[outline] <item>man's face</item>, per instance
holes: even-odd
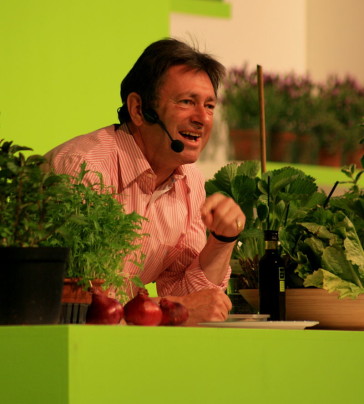
[[[211,81],[206,72],[187,69],[186,66],[180,65],[169,68],[159,89],[156,110],[160,118],[164,123],[173,138],[184,142],[184,150],[180,153],[171,152],[173,158],[184,164],[195,162],[208,141],[212,130],[214,110],[216,103],[216,98]],[[160,134],[165,137],[166,143],[170,148],[170,142],[166,134],[162,133]]]

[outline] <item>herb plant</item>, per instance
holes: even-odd
[[[317,186],[314,179],[300,170],[290,167],[286,167],[264,173],[261,177],[257,176],[261,165],[258,161],[247,161],[240,163],[231,163],[221,168],[212,179],[206,182],[205,186],[207,195],[219,192],[231,197],[239,204],[246,216],[246,225],[240,236],[231,257],[239,260],[243,273],[245,287],[257,287],[257,279],[258,262],[264,253],[264,229],[278,230],[285,226],[300,212],[304,212],[316,205],[325,201],[326,197],[324,193],[317,191]]]
[[[61,199],[69,193],[67,177],[50,173],[43,172],[41,167],[45,160],[42,156],[36,155],[25,156],[22,152],[32,150],[27,147],[16,145],[8,141],[0,140],[0,247],[6,247],[10,246],[17,247],[37,247],[47,245],[47,241],[69,218],[58,213]]]
[[[362,245],[364,245],[364,190],[360,185],[359,181],[364,173],[364,168],[360,169],[356,169],[355,163],[345,167],[340,170],[348,177],[348,181],[343,181],[339,183],[349,185],[349,189],[342,195],[330,199],[330,207],[332,211],[343,211],[353,223],[356,229],[357,233]]]
[[[305,214],[295,218],[291,224],[281,230],[279,235],[283,249],[297,264],[295,271],[304,281],[303,285],[307,287],[312,286],[325,289],[331,292],[338,292],[341,298],[348,297],[355,298],[360,294],[364,293],[364,251],[354,226],[348,217],[341,211],[334,212],[322,207],[317,207]]]
[[[244,287],[252,288],[257,287],[257,278],[258,262],[264,251],[263,233],[265,229],[279,230],[281,245],[281,251],[287,265],[288,284],[292,287],[313,286],[339,292],[341,297],[355,297],[364,291],[364,258],[363,245],[364,223],[364,193],[358,182],[364,170],[356,170],[355,166],[344,167],[342,171],[348,178],[349,190],[342,195],[330,198],[323,192],[319,192],[314,178],[295,168],[287,167],[267,172],[258,177],[259,162],[247,161],[242,163],[231,163],[220,169],[211,180],[206,182],[206,194],[210,195],[215,192],[221,192],[233,198],[240,206],[246,215],[246,225],[233,252],[232,258],[238,259],[241,267],[241,275]]]
[[[277,230],[286,225],[298,212],[307,210],[319,203],[323,203],[326,198],[325,194],[318,191],[314,178],[295,168],[286,167],[264,173],[261,178],[257,175],[261,164],[257,161],[246,161],[241,163],[231,163],[221,168],[212,179],[206,182],[205,187],[207,195],[219,192],[231,197],[239,204],[246,217],[246,225],[239,238],[240,246],[234,253],[235,257],[246,259],[252,259],[256,256],[261,257],[264,252],[264,239],[263,234],[265,229]]]
[[[100,179],[99,183],[89,186],[84,184],[83,180],[88,171],[84,162],[81,166],[80,171],[74,176],[53,173],[45,170],[45,158],[38,155],[25,156],[23,152],[33,150],[27,147],[15,145],[11,142],[0,140],[0,247],[48,247],[68,247],[70,251],[69,263],[66,276],[78,279],[85,288],[90,287],[90,280],[103,279],[105,288],[112,285],[122,299],[124,282],[128,278],[122,271],[126,259],[130,260],[142,270],[143,258],[138,251],[141,239],[144,235],[140,234],[141,224],[144,218],[134,212],[126,215],[122,205],[117,202],[113,189],[104,185],[101,174],[96,173]],[[138,285],[143,286],[138,276],[130,280]]]
[[[66,276],[79,279],[79,283],[87,287],[92,280],[99,279],[104,281],[103,288],[114,287],[122,299],[124,282],[128,277],[122,273],[126,258],[130,259],[137,267],[142,268],[142,256],[138,255],[139,243],[143,235],[138,232],[141,228],[143,217],[134,212],[126,214],[122,205],[114,198],[115,194],[112,188],[104,185],[101,174],[97,173],[100,179],[99,183],[88,185],[83,184],[84,177],[89,172],[86,168],[86,163],[82,163],[78,174],[70,179],[70,191],[62,201],[61,215],[70,218],[47,242],[54,246],[65,246],[70,248],[69,264]],[[141,286],[140,279],[136,277],[131,280]]]

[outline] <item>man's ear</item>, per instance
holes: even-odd
[[[133,92],[128,95],[127,100],[127,105],[130,116],[132,121],[136,126],[140,126],[141,125],[145,122],[142,111],[142,100],[139,94],[135,92]]]

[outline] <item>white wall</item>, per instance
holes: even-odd
[[[311,76],[317,80],[322,80],[326,78],[328,74],[335,73],[341,76],[349,74],[355,77],[364,85],[364,0],[307,0],[307,40],[306,44],[307,64],[307,69],[312,73]]]
[[[170,22],[171,26],[171,34],[181,39],[187,39],[194,38],[202,48],[214,55],[227,67],[240,66],[247,61],[253,69],[258,64],[262,65],[264,70],[281,71],[287,71],[294,70],[298,72],[304,72],[306,67],[305,43],[306,37],[306,27],[305,0],[229,0],[227,1],[232,6],[231,19],[203,17],[184,14],[172,14]]]
[[[354,75],[364,84],[364,0],[224,0],[232,6],[231,19],[205,17],[175,13],[171,15],[170,24],[171,35],[184,39],[194,38],[201,46],[214,55],[227,67],[238,66],[247,61],[251,67],[261,64],[266,71],[284,72],[293,70],[299,74],[309,72],[313,78],[322,79],[333,73]]]

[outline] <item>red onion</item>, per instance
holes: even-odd
[[[115,299],[107,297],[107,296],[99,292],[94,292],[96,293],[92,293],[92,301],[87,311],[86,322],[88,324],[119,324],[123,317],[124,312],[123,307],[119,301]]]
[[[160,325],[179,325],[183,323],[188,319],[189,315],[187,308],[179,302],[174,302],[169,300],[163,297],[160,301],[160,306],[162,310],[163,315],[162,316],[162,320]]]
[[[140,325],[153,326],[159,325],[161,321],[162,317],[162,311],[158,304],[153,301],[149,296],[147,290],[143,289],[138,292],[138,294],[131,300],[125,304],[124,309],[124,313],[125,319],[128,324]]]

